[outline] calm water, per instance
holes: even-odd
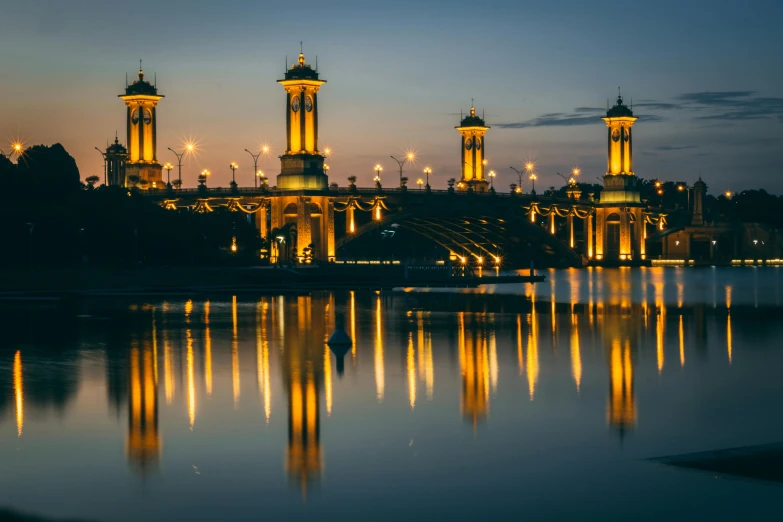
[[[638,520],[684,519],[771,520],[779,516],[781,485],[662,466],[647,459],[686,453],[783,441],[783,331],[779,269],[670,269],[551,271],[547,283],[534,286],[501,286],[461,291],[351,293],[166,300],[152,299],[88,301],[65,307],[5,307],[0,367],[0,508],[47,517],[102,521],[147,520],[375,520],[598,519],[619,515]],[[356,344],[334,353],[324,343],[335,328],[335,313],[345,313],[345,328]]]

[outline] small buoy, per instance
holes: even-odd
[[[326,343],[334,354],[336,359],[336,367],[339,378],[344,375],[344,358],[352,346],[353,341],[344,329],[344,314],[337,312],[335,319],[335,329]]]

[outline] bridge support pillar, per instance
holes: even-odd
[[[587,217],[585,223],[584,235],[585,239],[585,249],[588,259],[591,260],[594,258],[593,231],[593,215],[591,212]]]
[[[569,234],[569,247],[573,249],[575,247],[574,238],[573,215],[574,214],[569,214],[567,218],[567,223]]]
[[[312,220],[311,213],[311,198],[304,196],[299,197],[297,207],[297,243],[296,248],[297,256],[301,262],[304,256],[304,251],[312,242],[312,235],[311,224]]]
[[[642,209],[635,209],[636,223],[636,238],[638,245],[637,252],[639,252],[641,260],[646,260],[646,250],[647,228],[644,216]]]
[[[603,260],[605,247],[604,242],[605,216],[601,209],[597,209],[596,213],[595,234],[595,259],[599,261]]]
[[[257,228],[262,239],[266,239],[268,235],[268,229],[267,210],[267,206],[262,204],[261,208],[255,213],[255,224]]]
[[[353,206],[349,206],[346,210],[346,235],[354,234],[356,230],[355,221],[355,214],[354,216],[355,209]]]
[[[554,236],[556,233],[556,229],[555,214],[554,210],[550,208],[550,216],[549,214],[550,220],[550,234]]]

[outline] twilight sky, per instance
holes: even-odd
[[[445,189],[449,177],[459,177],[460,142],[456,131],[460,110],[469,110],[471,97],[491,127],[486,144],[490,168],[497,171],[496,187],[505,190],[517,177],[508,167],[535,160],[540,187],[563,184],[556,172],[566,173],[577,164],[587,182],[604,175],[606,130],[600,118],[619,87],[639,118],[634,129],[634,169],[640,177],[694,182],[701,172],[713,192],[762,187],[782,193],[783,135],[782,3],[751,0],[608,1],[400,0],[393,2],[357,1],[171,0],[114,2],[89,0],[26,0],[4,3],[0,34],[1,149],[18,136],[28,145],[61,142],[76,159],[83,177],[102,174],[102,160],[94,146],[104,147],[117,129],[125,142],[124,103],[116,97],[123,91],[126,72],[134,78],[141,57],[148,80],[155,76],[163,98],[158,111],[158,160],[176,162],[167,147],[177,148],[187,136],[198,140],[200,152],[183,167],[184,186],[195,186],[197,173],[205,167],[214,172],[209,186],[228,186],[230,161],[237,161],[239,185],[252,184],[252,160],[245,151],[268,141],[274,152],[259,165],[274,182],[285,145],[284,91],[275,81],[283,76],[286,54],[290,64],[296,59],[302,39],[309,64],[318,56],[320,74],[328,81],[319,95],[320,142],[332,148],[330,180],[345,186],[348,175],[358,175],[360,185],[370,186],[375,163],[383,164],[385,185],[394,185],[396,164],[388,157],[414,148],[419,158],[405,173],[414,183],[426,165],[433,169],[432,186]]]

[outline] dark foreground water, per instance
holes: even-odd
[[[61,306],[4,306],[0,350],[0,517],[15,513],[99,521],[242,520],[595,520],[619,517],[636,520],[778,520],[783,489],[779,483],[670,466],[649,459],[783,441],[783,332],[781,269],[667,269],[556,271],[541,285],[484,287],[478,290],[380,293],[349,292],[194,300],[149,298],[90,301]],[[335,313],[345,313],[345,328],[356,344],[332,352],[324,343],[335,328]]]

